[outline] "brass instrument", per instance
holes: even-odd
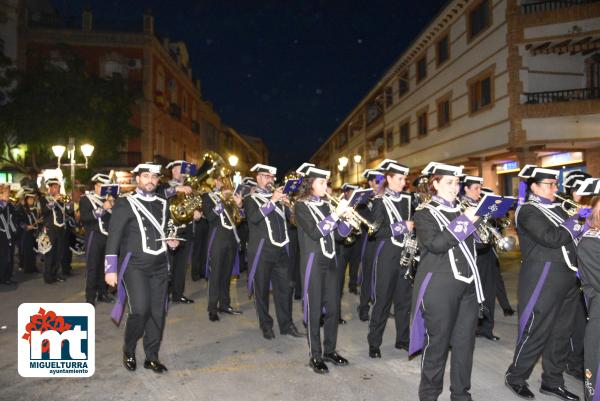
[[[566,212],[569,217],[571,217],[577,214],[579,210],[579,209],[583,207],[584,206],[572,200],[556,194],[555,197],[558,199],[562,201],[561,204],[561,208]],[[571,206],[572,207],[567,207],[567,205]]]
[[[407,235],[406,239],[401,255],[399,263],[401,268],[405,269],[404,279],[413,281],[416,272],[418,261],[418,255],[419,249],[418,242],[415,231],[414,229],[412,232]]]
[[[350,215],[349,219],[341,216],[339,217],[344,220],[354,229],[357,231],[361,231],[361,224],[363,224],[367,227],[368,235],[372,235],[380,228],[375,224],[370,222],[362,216],[353,208],[349,208]],[[339,203],[339,200],[326,193],[326,196],[333,206],[337,207]]]
[[[483,218],[482,223],[478,226],[477,231],[479,238],[483,243],[488,244],[491,242],[499,252],[507,252],[512,250],[516,243],[516,239],[511,236],[503,236],[489,221],[489,216],[485,215]],[[473,207],[465,200],[460,200],[459,205],[463,213],[466,208]],[[505,228],[510,225],[510,220],[507,218],[502,218],[500,222],[501,227]]]

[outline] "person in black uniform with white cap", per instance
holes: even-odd
[[[44,220],[44,226],[52,247],[44,256],[44,281],[49,284],[56,282],[63,282],[66,280],[60,275],[58,275],[58,269],[61,264],[67,245],[65,242],[66,238],[65,230],[66,218],[66,210],[71,207],[69,203],[65,204],[60,193],[60,181],[56,178],[49,178],[46,182],[47,192],[46,196],[42,197],[40,201],[42,216]]]
[[[249,268],[248,283],[248,290],[254,297],[260,328],[265,339],[272,340],[275,336],[273,329],[273,319],[269,313],[269,290],[272,285],[274,304],[280,332],[283,335],[290,335],[294,337],[303,337],[293,323],[290,299],[290,281],[289,268],[290,260],[287,248],[289,241],[287,217],[285,211],[285,207],[282,203],[286,196],[282,187],[274,188],[273,185],[277,171],[275,167],[262,164],[255,164],[250,171],[255,173],[257,185],[254,192],[244,199],[244,209],[249,230],[248,251]]]
[[[557,190],[558,171],[526,165],[518,175],[522,178],[526,178],[529,195],[526,202],[518,207],[515,214],[515,221],[521,249],[522,261],[518,285],[518,310],[519,318],[518,335],[513,360],[506,372],[505,382],[515,395],[525,399],[534,399],[534,394],[530,391],[526,381],[531,374],[538,359],[542,356],[542,381],[540,389],[541,393],[555,396],[564,400],[579,400],[578,396],[568,391],[564,385],[563,372],[565,368],[578,293],[575,240],[582,234],[583,225],[579,221],[579,215],[568,218],[567,213],[554,201]]]
[[[136,370],[137,365],[135,353],[138,340],[143,337],[143,343],[146,356],[144,368],[153,370],[156,374],[167,372],[166,366],[160,362],[158,354],[162,338],[166,314],[168,279],[168,257],[167,248],[176,248],[180,242],[176,239],[166,237],[170,215],[166,200],[158,196],[155,191],[158,185],[161,165],[145,163],[138,165],[133,171],[137,185],[134,192],[118,199],[115,203],[109,226],[105,260],[105,281],[112,286],[118,285],[118,300],[111,314],[112,319],[119,325],[126,304],[130,307],[125,329],[123,356],[123,363],[127,370]]]
[[[335,245],[335,238],[347,236],[351,230],[350,226],[341,219],[349,210],[347,200],[341,199],[334,212],[328,201],[322,200],[326,195],[330,171],[310,166],[306,171],[300,190],[299,198],[295,205],[295,213],[299,236],[301,274],[303,282],[304,321],[307,323],[310,358],[309,363],[314,372],[322,374],[329,372],[325,361],[329,361],[339,366],[347,365],[348,361],[336,352],[337,334],[339,314],[339,295]],[[324,340],[322,349],[320,331],[320,319],[324,311]]]
[[[357,294],[357,276],[360,263],[360,242],[359,240],[362,235],[362,229],[360,233],[353,232],[349,237],[341,241],[336,241],[336,251],[338,262],[339,282],[340,296],[343,296],[343,292],[345,281],[346,271],[349,270],[349,282],[348,284],[349,292]],[[350,199],[354,190],[360,189],[359,187],[345,182],[340,189],[345,199]],[[344,324],[347,322],[340,317],[340,324]]]
[[[14,263],[14,249],[16,242],[17,229],[18,225],[16,218],[17,216],[15,206],[9,201],[10,193],[10,184],[0,184],[0,255],[0,283],[9,285],[17,283],[12,278]]]
[[[36,262],[36,254],[35,250],[36,244],[36,237],[35,235],[41,221],[38,208],[36,207],[37,195],[31,187],[23,187],[23,197],[20,205],[18,209],[18,218],[20,227],[22,231],[20,239],[19,253],[23,269],[25,273],[38,273]]]
[[[459,194],[459,177],[463,171],[461,167],[438,163],[433,166],[428,182],[431,198],[429,202],[420,204],[415,213],[414,218],[420,253],[420,260],[413,288],[413,307],[410,338],[409,356],[422,350],[421,375],[419,390],[419,401],[437,400],[443,389],[443,379],[448,353],[451,346],[450,392],[452,400],[470,401],[471,377],[477,320],[484,297],[477,268],[474,233],[480,223],[473,208],[466,208],[463,214],[456,201]]]
[[[578,244],[577,251],[579,271],[586,300],[589,319],[585,328],[584,345],[584,392],[586,401],[597,401],[600,390],[600,383],[598,379],[600,371],[600,307],[598,303],[600,299],[600,180],[591,178],[582,182],[579,194],[588,196],[593,195],[590,206],[591,210],[586,222],[589,227],[588,231],[584,233]]]
[[[222,201],[222,197],[232,196],[239,209],[242,205],[241,195],[237,194],[230,195],[232,189],[225,189],[223,179],[218,177],[213,180],[215,184],[214,191],[202,194],[203,212],[209,223],[210,235],[207,248],[206,277],[209,281],[208,306],[209,320],[214,322],[219,320],[218,312],[226,313],[232,315],[238,315],[242,312],[231,307],[230,290],[230,282],[234,265],[239,260],[240,240],[235,222],[230,214],[226,209]]]
[[[190,261],[190,252],[192,251],[193,241],[194,222],[201,218],[201,212],[198,210],[194,210],[192,220],[184,225],[186,226],[178,229],[177,236],[183,240],[178,247],[169,251],[171,258],[171,302],[178,304],[190,304],[195,302],[184,295],[185,283],[187,268]],[[173,188],[176,192],[191,193],[191,188],[184,183],[185,178],[181,170],[184,160],[175,160],[166,165],[166,169],[171,171],[171,178],[166,185],[159,185],[157,192],[164,192],[165,198],[171,199],[173,195]]]
[[[373,218],[372,223],[379,228],[375,234],[376,248],[373,260],[374,289],[374,302],[372,308],[368,334],[369,354],[371,358],[381,358],[380,345],[393,302],[396,331],[395,348],[408,350],[409,340],[409,326],[412,283],[403,276],[405,272],[400,265],[400,258],[408,235],[414,228],[412,204],[412,196],[404,191],[407,176],[409,171],[408,167],[390,159],[386,159],[377,167],[385,174],[384,191],[382,195],[374,199],[373,206]]]
[[[360,267],[359,276],[357,280],[360,284],[360,292],[359,305],[357,309],[360,321],[368,321],[370,305],[373,294],[372,288],[373,278],[373,258],[375,251],[376,241],[374,236],[370,236],[366,230],[365,230],[360,239],[360,244],[361,248],[360,255]],[[374,196],[379,195],[383,188],[382,184],[384,180],[384,176],[382,172],[376,169],[368,169],[363,172],[363,177],[367,178],[367,184],[373,191]],[[373,198],[365,204],[357,207],[357,212],[368,221],[372,221],[373,217],[373,207],[374,203]]]
[[[86,265],[86,283],[85,292],[86,302],[94,305],[96,300],[103,302],[113,302],[112,297],[108,295],[107,288],[104,278],[104,264],[106,244],[110,219],[112,212],[112,205],[114,200],[101,195],[102,184],[111,184],[111,178],[105,174],[97,174],[92,177],[91,181],[94,185],[94,189],[81,197],[79,202],[80,208],[80,220],[85,228],[86,238],[85,237]]]

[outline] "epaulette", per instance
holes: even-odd
[[[600,238],[600,229],[599,229],[594,228],[590,229],[582,235],[584,236],[582,237],[593,238]]]

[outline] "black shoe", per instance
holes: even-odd
[[[263,330],[263,337],[268,340],[271,340],[275,338],[275,336],[274,332],[271,328],[269,329]]]
[[[188,298],[184,296],[180,296],[182,297],[173,298],[172,301],[173,303],[180,304],[189,304],[194,303],[194,300]]]
[[[149,369],[150,369],[156,373],[160,374],[164,373],[168,371],[167,367],[157,360],[155,361],[151,361],[145,360],[144,364],[144,368]]]
[[[99,295],[97,298],[98,302],[110,303],[114,303],[114,298],[111,296],[107,294],[103,294],[105,295]]]
[[[358,295],[358,293],[357,288],[351,288],[350,287],[349,292],[353,294]]]
[[[285,332],[280,332],[280,334],[285,335],[289,335],[296,338],[301,338],[305,336],[305,334],[300,332],[294,324],[292,322],[289,327]]]
[[[381,354],[380,349],[379,347],[369,346],[369,357],[372,358],[381,358]]]
[[[404,350],[408,352],[409,348],[409,345],[406,343],[398,342],[400,343],[395,343],[395,348],[397,349]]]
[[[580,399],[578,396],[570,392],[563,386],[552,388],[545,386],[542,384],[540,388],[540,393],[547,395],[552,395],[565,401],[579,401]]]
[[[357,310],[359,314],[359,319],[362,321],[368,321],[369,319],[369,313],[368,309],[366,310],[364,310],[359,307]]]
[[[568,366],[567,367],[565,370],[565,373],[573,377],[578,380],[583,381],[584,381],[584,374],[582,370],[578,369],[573,369]]]
[[[232,315],[238,315],[242,314],[242,311],[233,309],[230,305],[229,307],[219,309],[219,312],[226,313]]]
[[[339,318],[338,323],[339,325],[343,325],[347,323],[347,321],[342,318]]]
[[[54,279],[44,279],[44,282],[47,284],[55,284],[56,282],[56,280]]]
[[[67,280],[64,278],[59,276],[60,277],[58,277],[54,280],[57,282],[64,282]]]
[[[192,275],[192,281],[198,281],[202,278],[200,276]]]
[[[477,333],[476,336],[478,337],[482,337],[487,339],[491,341],[499,341],[500,339],[499,337],[494,335],[495,334],[489,334]]]
[[[348,365],[348,360],[343,357],[336,352],[335,351],[333,352],[324,354],[323,356],[323,360],[332,362],[334,365],[341,366]]]
[[[504,316],[513,316],[515,312],[512,308],[506,308],[508,309],[503,309]]]
[[[309,365],[313,370],[316,373],[320,374],[324,374],[329,372],[329,370],[322,358],[318,357],[311,357],[309,361]]]
[[[209,320],[213,322],[219,321],[220,319],[217,313],[215,312],[209,312]]]
[[[135,371],[137,366],[137,364],[135,354],[129,354],[124,352],[123,355],[123,363],[126,369],[130,371]]]
[[[523,385],[516,384],[512,384],[508,383],[505,379],[505,383],[508,388],[517,396],[524,399],[533,399],[535,398],[534,394],[530,391],[527,384],[521,384]]]
[[[320,320],[320,326],[322,327],[324,326],[324,322],[325,320],[324,315],[321,315]]]

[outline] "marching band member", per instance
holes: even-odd
[[[583,189],[579,193],[584,192],[588,195],[594,195],[591,202],[591,212],[587,218],[587,223],[590,229],[582,237],[577,247],[579,271],[587,304],[587,308],[589,319],[585,328],[584,345],[584,392],[586,401],[593,401],[597,399],[600,386],[598,379],[600,359],[600,307],[598,306],[600,290],[600,180],[591,179],[582,184]]]
[[[169,250],[171,257],[171,299],[173,303],[180,304],[190,304],[195,302],[184,295],[185,281],[193,238],[194,222],[200,219],[201,215],[201,211],[195,210],[193,213],[193,219],[177,232],[178,237],[184,239],[177,248]],[[185,188],[184,193],[191,193],[191,187],[184,185],[184,177],[181,171],[181,165],[186,162],[182,160],[177,160],[169,163],[165,168],[171,172],[171,178],[166,186],[159,186],[159,189],[163,189],[167,198],[171,197],[174,191],[177,192],[177,188]]]
[[[253,294],[260,327],[264,338],[270,340],[275,337],[273,330],[273,319],[269,313],[269,290],[272,285],[274,303],[280,334],[296,337],[303,337],[292,321],[292,310],[290,301],[291,281],[289,266],[291,262],[288,252],[289,241],[287,217],[283,202],[286,197],[281,187],[271,191],[277,171],[275,167],[256,163],[250,170],[256,174],[257,185],[254,192],[244,199],[244,209],[249,230],[248,245],[248,259],[249,263],[248,288],[249,294]]]
[[[36,242],[36,232],[38,228],[39,220],[38,211],[35,207],[37,196],[33,189],[24,187],[23,197],[18,211],[21,230],[20,246],[19,253],[22,260],[22,266],[25,273],[38,273],[36,262],[36,254],[35,250]]]
[[[104,278],[104,264],[106,244],[110,219],[112,211],[112,200],[107,197],[101,195],[101,189],[103,184],[110,184],[111,180],[109,176],[105,174],[95,174],[90,181],[94,184],[93,190],[82,196],[80,200],[80,219],[85,228],[86,237],[85,241],[86,263],[86,282],[85,293],[86,301],[94,306],[96,299],[100,302],[113,302],[112,296],[108,295],[107,288]]]
[[[123,355],[123,362],[126,369],[132,371],[136,370],[137,365],[135,353],[138,340],[143,337],[143,344],[146,357],[143,368],[150,369],[156,373],[163,373],[168,370],[158,357],[165,322],[168,284],[168,260],[167,247],[174,248],[180,244],[178,240],[165,238],[165,233],[170,215],[166,200],[158,196],[155,191],[159,181],[161,165],[146,163],[138,165],[133,171],[137,185],[135,192],[118,199],[113,208],[108,233],[105,262],[105,281],[112,286],[118,285],[118,300],[111,314],[112,319],[119,325],[127,301],[129,312],[125,328]]]
[[[298,230],[301,260],[301,273],[303,284],[304,320],[307,324],[310,357],[309,364],[313,371],[320,374],[329,372],[325,361],[329,361],[339,366],[347,365],[348,361],[336,352],[337,334],[339,314],[339,295],[335,245],[335,237],[346,236],[351,232],[350,226],[339,218],[349,211],[347,200],[340,200],[334,212],[329,202],[323,200],[327,190],[327,182],[331,172],[310,166],[306,171],[300,190],[299,198],[295,205],[295,214]],[[320,319],[324,311],[324,341],[322,350],[320,331]]]
[[[476,335],[486,338],[492,341],[497,341],[501,338],[493,334],[494,322],[494,315],[496,292],[497,285],[496,280],[497,276],[496,271],[499,262],[492,243],[490,235],[486,242],[478,242],[477,247],[477,264],[485,296],[483,317],[479,321],[478,327]],[[469,207],[476,208],[480,200],[482,191],[483,178],[474,176],[467,175],[462,178],[462,187],[464,193],[461,198],[461,202]]]
[[[366,229],[361,238],[360,268],[359,275],[356,282],[360,282],[360,298],[357,310],[361,321],[369,321],[369,311],[373,293],[372,288],[373,277],[372,270],[373,260],[376,244],[375,238],[368,235]],[[367,184],[373,191],[374,197],[381,193],[384,176],[381,171],[374,169],[368,169],[363,172],[363,177],[367,178]],[[367,220],[372,222],[373,214],[373,198],[367,204],[359,206],[356,210]]]
[[[56,282],[65,282],[64,276],[58,274],[58,268],[62,264],[64,257],[64,253],[68,251],[68,246],[66,243],[66,212],[71,206],[70,202],[65,205],[60,194],[60,181],[55,178],[46,179],[47,195],[40,200],[42,216],[44,221],[44,228],[48,235],[52,247],[44,256],[44,281],[49,284]]]
[[[6,184],[0,184],[0,256],[0,283],[9,285],[17,283],[12,279],[14,263],[14,249],[16,241],[17,229],[17,224],[15,220],[16,212],[13,204],[9,202],[10,194],[10,185]]]
[[[403,192],[406,185],[406,179],[409,172],[408,167],[398,163],[394,160],[386,159],[377,168],[385,173],[384,190],[383,195],[376,198],[373,202],[373,224],[379,227],[375,234],[376,248],[373,260],[373,273],[374,279],[372,291],[374,295],[368,334],[369,354],[370,358],[381,358],[380,348],[392,303],[394,304],[394,314],[396,330],[395,348],[408,350],[411,294],[412,285],[411,281],[406,279],[400,265],[400,259],[407,236],[414,228],[414,223],[411,219],[412,213],[412,195]]]
[[[578,221],[578,214],[569,219],[564,209],[554,202],[557,186],[558,171],[526,165],[519,174],[520,178],[526,178],[529,195],[528,200],[517,208],[515,215],[516,228],[518,233],[522,257],[522,264],[519,276],[518,293],[519,331],[513,361],[505,374],[505,383],[518,397],[532,400],[534,396],[526,382],[539,358],[542,357],[542,381],[540,389],[541,393],[555,396],[564,400],[579,400],[578,396],[565,389],[563,376],[569,344],[569,338],[574,321],[574,316],[578,294],[575,241],[582,232],[582,226]]]
[[[462,213],[456,202],[459,191],[459,177],[462,171],[461,167],[438,163],[433,166],[429,180],[431,200],[418,206],[414,217],[420,252],[420,261],[413,288],[413,306],[409,355],[422,350],[421,375],[419,390],[419,401],[437,400],[443,389],[443,379],[449,348],[452,347],[450,377],[451,400],[470,400],[471,375],[479,306],[484,299],[475,259],[476,255],[474,233],[480,221],[475,215],[475,208],[468,208]]]
[[[214,179],[215,189],[210,193],[202,194],[203,212],[209,223],[210,236],[207,249],[206,277],[209,281],[208,302],[209,321],[219,321],[218,311],[232,315],[238,315],[242,312],[231,307],[230,290],[230,282],[234,265],[239,262],[240,241],[235,222],[230,214],[226,209],[221,198],[231,195],[231,189],[225,189],[223,179],[218,177]],[[238,194],[233,194],[233,199],[238,207],[242,207],[242,197]]]

